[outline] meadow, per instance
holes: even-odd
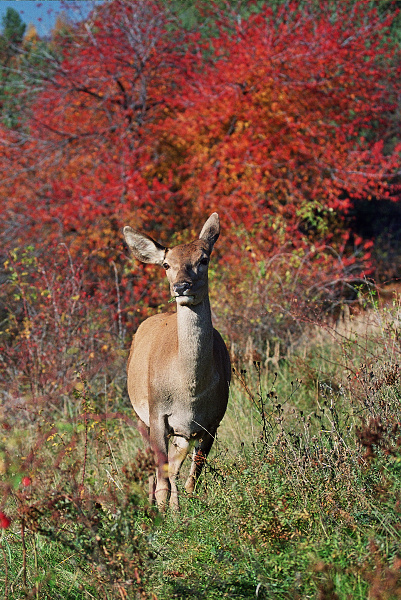
[[[375,292],[387,282],[399,282],[401,262],[400,15],[394,0],[248,0],[112,0],[96,3],[80,22],[61,12],[53,30],[41,39],[34,27],[23,22],[23,12],[9,6],[2,18],[0,36],[0,565],[0,597],[9,600],[249,599],[386,600],[401,598],[400,296],[394,293],[381,302]],[[158,266],[133,262],[121,232],[127,225],[170,247],[196,239],[206,218],[217,210],[223,227],[208,270],[214,323],[228,345],[234,367],[228,410],[194,496],[181,495],[181,513],[161,512],[147,501],[148,478],[155,461],[142,442],[126,390],[126,363],[131,336],[146,317],[170,308],[168,289]]]
[[[96,599],[242,598],[389,599],[401,598],[401,567],[400,514],[401,467],[399,333],[399,298],[392,305],[368,311],[375,328],[316,327],[277,368],[256,362],[234,367],[229,407],[195,496],[181,495],[181,512],[162,514],[147,502],[147,478],[152,469],[152,456],[143,447],[124,387],[124,352],[119,353],[107,376],[88,379],[83,365],[77,365],[74,388],[58,407],[39,402],[4,408],[1,444],[2,485],[6,500],[2,506],[0,591],[5,599],[32,598]]]

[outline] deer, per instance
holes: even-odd
[[[211,253],[220,233],[219,214],[213,213],[204,224],[197,240],[170,248],[165,247],[146,235],[126,225],[123,230],[125,240],[134,257],[144,263],[163,266],[169,283],[172,299],[176,304],[176,311],[152,315],[139,325],[133,339],[127,365],[127,382],[128,394],[138,421],[139,428],[145,441],[155,453],[156,475],[149,478],[149,499],[162,509],[180,510],[177,483],[182,463],[192,449],[191,467],[185,485],[186,492],[192,495],[216,436],[217,429],[226,411],[228,401],[231,372],[230,358],[225,344],[219,332],[213,327],[208,284],[208,267]]]

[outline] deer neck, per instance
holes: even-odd
[[[177,306],[177,322],[179,362],[182,370],[182,376],[194,395],[197,395],[210,384],[214,377],[213,366],[213,328],[209,298],[207,297],[201,303],[191,306]]]

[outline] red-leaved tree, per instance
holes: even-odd
[[[186,239],[213,209],[222,216],[224,235],[217,250],[221,259],[215,282],[217,317],[229,336],[243,338],[251,327],[262,348],[265,338],[285,336],[285,330],[292,327],[294,306],[305,300],[339,300],[347,287],[369,269],[369,240],[351,238],[346,217],[354,199],[367,196],[394,197],[393,177],[399,166],[399,147],[389,136],[397,107],[400,63],[397,48],[391,45],[387,33],[391,17],[382,18],[368,1],[344,1],[313,9],[300,2],[287,3],[274,12],[267,3],[244,19],[214,5],[203,5],[208,23],[214,23],[208,38],[184,30],[162,3],[116,0],[97,7],[85,23],[58,34],[40,88],[24,127],[2,132],[1,168],[8,173],[1,186],[5,218],[4,249],[34,243],[37,252],[46,253],[55,244],[66,242],[72,257],[83,257],[87,265],[87,293],[114,307],[120,318],[132,322],[160,302],[160,291],[149,285],[149,275],[139,266],[131,284],[121,242],[121,227],[127,222],[166,242],[176,230],[178,239]]]
[[[165,173],[164,183],[173,174],[181,193],[191,205],[195,221],[212,209],[217,209],[230,229],[224,250],[229,269],[228,281],[237,294],[226,294],[228,311],[237,321],[245,306],[251,307],[244,324],[246,330],[250,319],[261,324],[264,336],[281,334],[285,318],[265,318],[270,311],[283,315],[291,306],[290,299],[339,299],[349,285],[369,270],[371,241],[350,237],[346,217],[354,199],[369,196],[398,199],[392,181],[400,163],[399,146],[389,137],[399,89],[399,52],[388,40],[387,30],[392,18],[382,19],[368,1],[350,2],[346,0],[333,8],[310,11],[294,1],[275,12],[268,6],[244,20],[229,20],[227,11],[215,13],[219,36],[204,44],[204,55],[213,48],[212,57],[203,63],[200,71],[195,68],[174,112],[160,125],[156,171]]]

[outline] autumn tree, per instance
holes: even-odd
[[[247,14],[236,12],[236,3],[199,4],[199,13],[210,26],[205,36],[201,20],[183,30],[177,14],[169,11],[166,3],[115,0],[96,7],[86,21],[54,34],[60,38],[46,52],[47,61],[37,69],[36,99],[25,116],[27,126],[2,134],[1,166],[8,176],[0,183],[5,223],[3,250],[34,240],[37,253],[45,253],[61,242],[87,265],[89,294],[102,293],[102,303],[120,304],[128,321],[159,302],[160,295],[138,268],[131,288],[121,240],[121,226],[127,222],[163,241],[177,230],[177,240],[184,239],[186,227],[197,227],[207,213],[218,210],[225,225],[225,238],[220,246],[223,280],[219,296],[219,314],[224,317],[229,335],[243,336],[251,323],[262,346],[267,336],[280,337],[291,326],[294,303],[304,299],[338,301],[356,280],[369,271],[369,241],[351,236],[346,218],[357,197],[396,198],[393,179],[399,167],[399,149],[393,128],[399,94],[399,57],[387,34],[394,15],[382,15],[367,1],[344,0],[317,7],[316,3],[247,3]],[[127,292],[117,299],[115,281]]]
[[[163,123],[154,170],[166,178],[173,177],[181,193],[192,206],[194,217],[215,208],[232,227],[229,259],[232,288],[243,291],[240,302],[237,296],[230,301],[230,312],[235,315],[237,306],[254,305],[253,320],[272,310],[283,315],[290,309],[290,298],[298,299],[307,292],[311,299],[337,299],[369,268],[369,242],[350,238],[346,216],[355,198],[370,196],[396,199],[392,179],[399,166],[399,148],[389,136],[389,125],[396,109],[399,84],[399,64],[396,51],[386,36],[392,17],[383,18],[366,2],[344,2],[333,13],[323,8],[318,12],[310,12],[293,1],[275,13],[268,6],[246,19],[227,20],[227,14],[220,11],[215,17],[221,31],[218,36],[205,44],[205,54],[212,43],[213,53],[208,65],[203,63],[201,73],[195,70],[173,113]],[[278,337],[288,319],[281,319],[274,325],[267,317],[262,338],[270,327]]]
[[[176,45],[179,38],[169,30],[169,16],[156,4],[149,2],[137,3],[118,1],[98,6],[84,24],[54,33],[59,43],[52,42],[42,55],[49,59],[35,70],[40,87],[23,130],[3,133],[2,170],[9,175],[2,181],[3,215],[8,227],[3,230],[3,251],[26,244],[26,239],[33,241],[37,255],[53,254],[53,249],[61,242],[67,245],[72,257],[86,262],[87,288],[91,295],[97,294],[99,304],[118,304],[115,268],[120,282],[122,249],[121,226],[128,222],[134,226],[161,231],[167,220],[172,228],[181,220],[179,198],[175,198],[169,186],[162,186],[155,175],[149,176],[149,167],[155,150],[150,125],[166,117],[170,97],[180,92],[185,66],[183,59],[187,50]],[[159,303],[157,292],[150,290],[144,302],[146,280],[139,273],[124,305],[127,311],[137,313],[139,300],[145,306]]]

